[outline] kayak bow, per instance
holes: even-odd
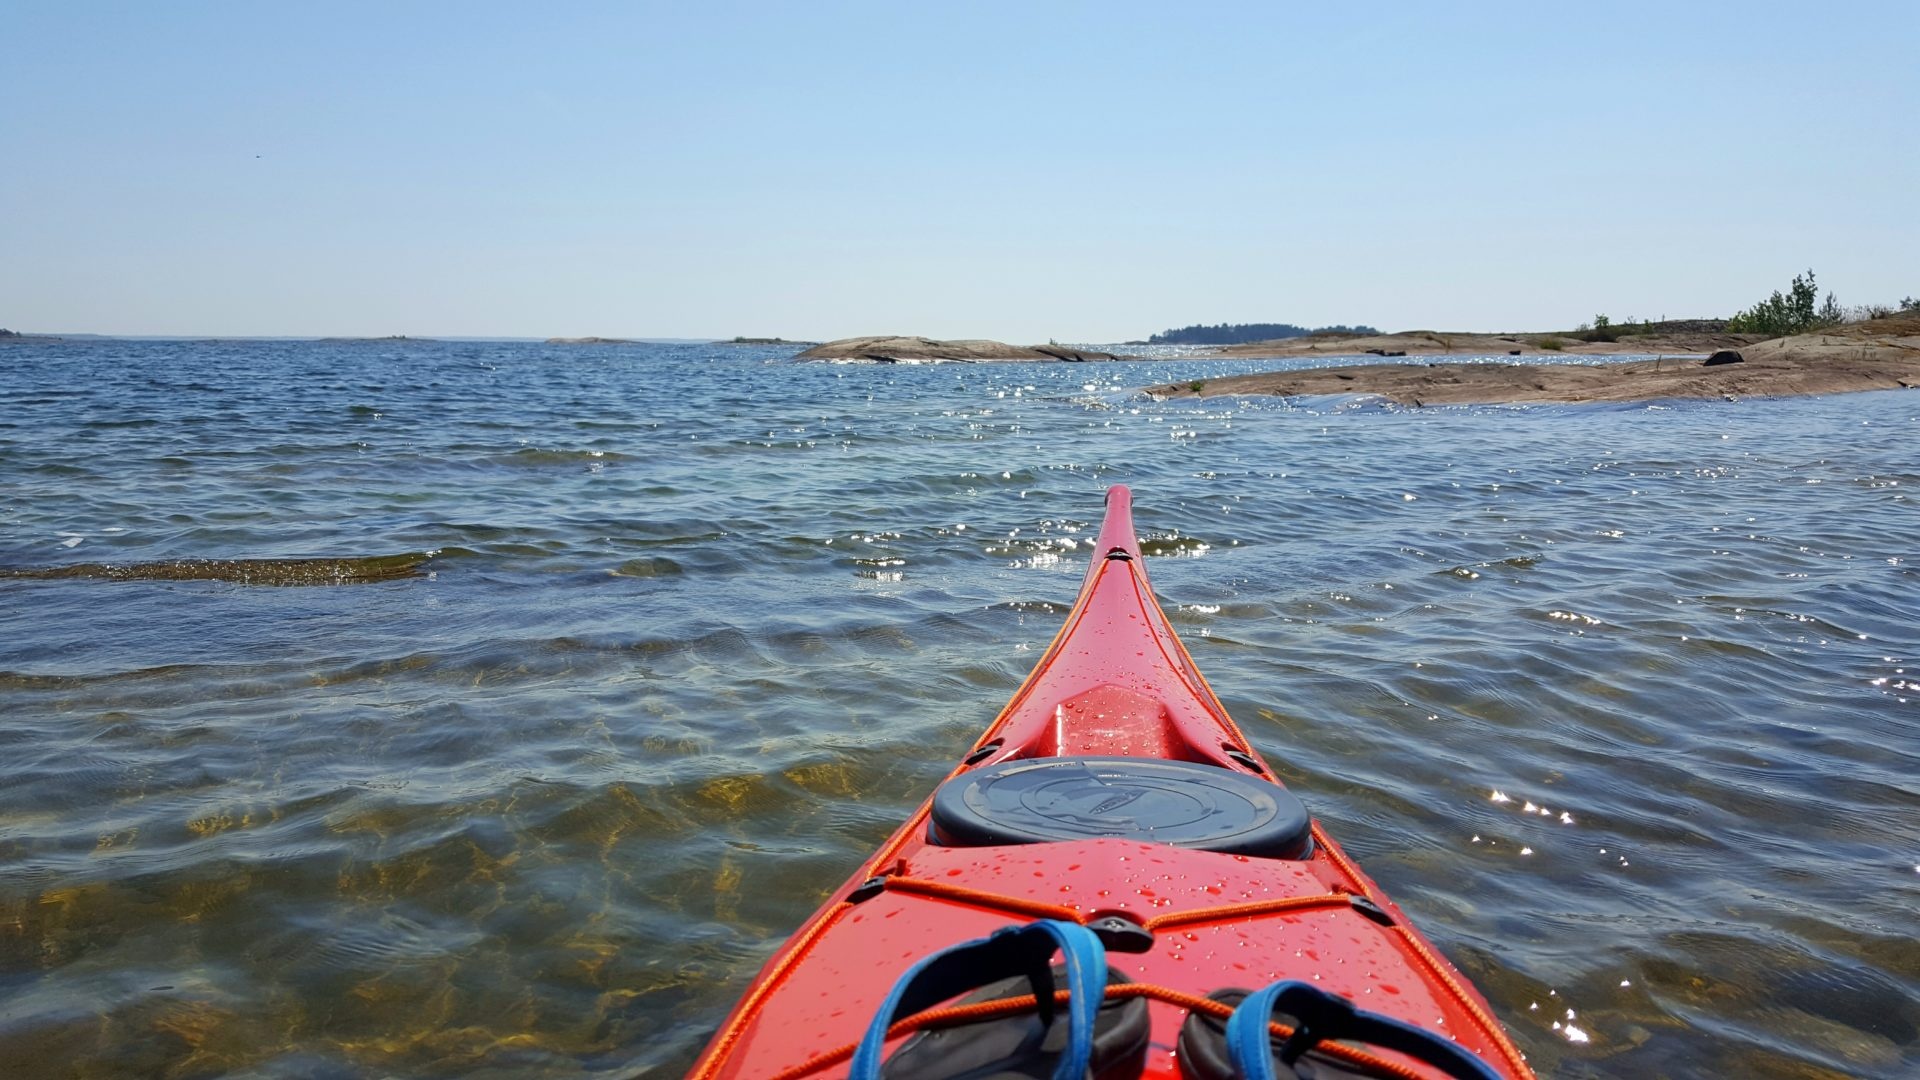
[[[767,963],[688,1074],[697,1080],[882,1076],[913,1080],[994,1075],[998,1053],[1089,1062],[1078,1076],[1213,1079],[1288,1067],[1304,1054],[1321,1075],[1417,1077],[1534,1075],[1479,995],[1275,779],[1200,674],[1152,595],[1132,524],[1129,490],[1115,485],[1080,593],[1063,626],[1021,688],[937,790]],[[1100,968],[1106,985],[1097,1025],[1076,1009],[1068,1023],[1047,991],[1045,958],[1057,945],[1068,963],[1051,974],[1093,997],[1102,983],[1078,967]],[[1107,962],[1076,961],[1091,929]],[[885,1003],[863,1058],[854,1060],[863,1033]],[[960,1004],[927,1010],[968,989]],[[889,1053],[876,1073],[882,1038]]]

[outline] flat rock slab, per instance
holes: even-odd
[[[1150,387],[1147,392],[1157,398],[1235,395],[1378,395],[1403,405],[1608,402],[1762,396],[1791,396],[1920,387],[1920,337],[1873,343],[1852,340],[1802,349],[1749,347],[1744,363],[1708,367],[1698,358],[1671,358],[1623,363],[1546,365],[1501,363],[1378,364],[1233,376]]]

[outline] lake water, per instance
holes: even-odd
[[[1288,785],[1481,988],[1542,1073],[1571,1077],[1893,1077],[1920,1069],[1920,394],[1578,407],[1391,409],[1350,401],[1146,401],[1138,386],[1284,365],[1272,362],[882,367],[788,364],[781,348],[448,343],[77,343],[0,347],[0,567],[81,568],[86,577],[0,577],[0,1072],[13,1077],[679,1076],[766,956],[920,801],[1006,700],[1056,629],[1075,591],[1108,483],[1131,484],[1156,589],[1203,671]],[[115,580],[106,568],[179,559],[361,558],[410,554],[358,583],[278,587],[265,567],[231,580]],[[346,562],[320,576],[346,582],[370,565]]]

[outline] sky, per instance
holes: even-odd
[[[26,331],[164,335],[775,336],[816,341],[868,333],[1108,343],[1196,322],[1366,323],[1387,329],[1542,330],[1590,320],[1730,315],[1810,268],[1844,303],[1893,302],[1920,290],[1920,2],[1733,4],[841,3],[297,4],[0,0],[0,325]]]

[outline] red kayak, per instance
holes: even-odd
[[[1007,1077],[1103,1078],[1431,1077],[1524,1078],[1534,1075],[1479,994],[1280,785],[1201,676],[1152,595],[1133,528],[1128,489],[1115,485],[1084,584],[1066,623],[1013,699],[925,804],[792,936],[761,972],[694,1065],[690,1078],[956,1080]]]

